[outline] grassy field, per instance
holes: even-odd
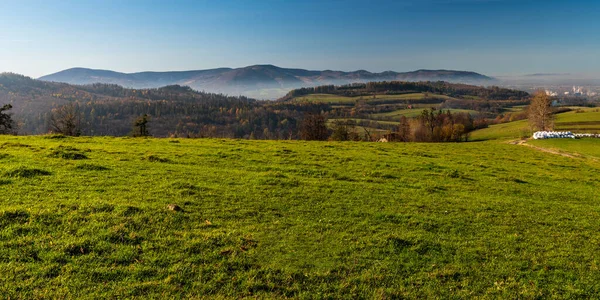
[[[0,293],[5,298],[199,298],[210,297],[233,298],[251,297],[264,298],[498,298],[591,298],[600,294],[600,244],[599,163],[591,159],[562,157],[523,146],[492,142],[452,144],[381,143],[162,139],[14,137],[0,136],[0,269]],[[178,204],[183,211],[167,210],[169,204]]]
[[[391,103],[399,101],[416,101],[425,99],[426,94],[422,93],[409,93],[411,94],[389,95],[376,95],[375,97],[371,96],[349,97],[335,95],[329,94],[314,94],[303,96],[297,97],[292,101],[305,102],[336,103],[340,104],[345,103],[352,104],[357,102],[360,100],[365,100],[367,103],[375,101],[378,102],[382,101]],[[453,98],[444,95],[432,94],[428,94],[428,97],[432,98],[445,99],[451,99]]]
[[[472,132],[470,136],[471,140],[480,141],[486,140],[507,139],[516,139],[524,137],[531,137],[532,133],[529,126],[528,120],[520,120],[511,122],[492,125],[487,128],[482,129],[478,130]]]
[[[556,150],[577,156],[586,157],[596,159],[600,159],[600,139],[596,138],[585,138],[581,139],[559,139],[537,140],[531,140],[527,143],[544,148]]]
[[[412,117],[416,117],[421,115],[424,108],[416,108],[412,109],[405,109],[397,110],[392,112],[382,113],[371,115],[375,118],[389,118],[400,119],[400,117],[404,116],[408,118]],[[442,109],[445,111],[450,111],[453,113],[465,113],[476,114],[477,112],[473,110],[459,109]]]
[[[586,109],[581,109],[577,111],[559,115],[559,118],[557,118],[556,126],[556,130],[569,130],[575,132],[600,133],[600,109],[596,108],[588,108]]]
[[[328,125],[333,125],[336,121],[340,121],[342,122],[350,120],[357,122],[357,123],[361,121],[370,122],[375,122],[386,125],[398,125],[399,123],[400,122],[392,121],[381,121],[373,119],[368,119],[350,118],[346,118],[344,119],[328,119],[327,122]]]
[[[584,108],[581,112],[573,111],[555,115],[555,130],[588,133],[600,133],[600,111],[596,108]],[[487,128],[475,131],[471,135],[471,139],[476,140],[505,139],[516,139],[525,136],[530,137],[532,133],[530,129],[527,120],[521,120],[512,122],[494,125]]]
[[[506,108],[505,111],[510,112],[521,112],[527,109],[528,106],[526,105],[517,105],[519,106],[515,106],[508,108]]]

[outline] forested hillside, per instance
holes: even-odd
[[[331,121],[357,118],[364,134],[370,135],[369,130],[374,128],[379,136],[397,130],[401,120],[392,115],[398,109],[413,105],[422,105],[422,109],[416,108],[411,116],[424,125],[428,117],[431,123],[432,115],[420,114],[423,109],[447,109],[442,118],[441,111],[436,114],[440,128],[444,126],[444,120],[467,120],[464,128],[476,128],[474,114],[484,113],[493,114],[507,105],[527,104],[529,94],[523,92],[494,87],[490,88],[442,82],[375,82],[338,86],[324,86],[294,90],[278,101],[261,101],[241,96],[232,96],[196,91],[191,88],[177,85],[148,89],[129,89],[113,84],[73,85],[40,81],[19,75],[6,73],[0,75],[0,104],[11,104],[13,116],[17,123],[19,134],[39,134],[55,131],[57,118],[69,115],[78,128],[76,132],[85,135],[105,135],[122,136],[132,134],[134,121],[142,116],[147,115],[149,134],[154,136],[209,137],[249,138],[254,139],[301,139],[301,124],[307,114]],[[315,96],[315,92],[358,100],[340,105],[334,101],[296,101],[300,97]],[[454,113],[466,113],[471,115],[449,117],[450,110]],[[329,121],[329,130],[336,130]]]
[[[150,133],[155,136],[177,135],[182,136],[247,137],[278,139],[296,138],[298,121],[304,112],[320,112],[327,109],[327,105],[315,104],[299,104],[264,102],[244,97],[236,97],[195,91],[188,87],[170,86],[154,89],[126,89],[118,85],[98,84],[79,86],[65,84],[45,82],[14,74],[1,74],[0,79],[0,103],[13,105],[13,116],[19,126],[19,134],[37,134],[49,132],[48,123],[54,111],[67,105],[74,107],[81,117],[82,135],[128,135],[132,130],[133,121],[138,117],[145,114],[150,116]]]
[[[288,100],[300,96],[314,94],[331,94],[349,97],[356,96],[367,96],[375,94],[399,94],[420,92],[424,92],[442,94],[452,97],[474,96],[480,98],[488,100],[521,100],[529,98],[529,94],[522,91],[514,90],[493,86],[488,88],[479,86],[438,81],[434,82],[426,81],[418,82],[396,81],[384,81],[378,82],[358,83],[338,86],[330,85],[302,88],[293,90],[280,100]]]

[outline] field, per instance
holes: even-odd
[[[575,139],[559,139],[537,140],[532,140],[528,141],[529,144],[551,150],[556,150],[563,153],[570,154],[581,157],[585,157],[595,159],[600,159],[600,139],[593,138]]]
[[[369,119],[349,118],[345,118],[343,119],[328,119],[327,122],[328,126],[332,126],[336,121],[345,122],[349,121],[362,122],[360,121],[369,122],[376,122],[383,125],[390,125],[394,126],[399,124],[399,122],[391,121],[384,121]]]
[[[420,116],[422,113],[424,108],[415,108],[411,109],[404,109],[398,110],[391,112],[385,113],[381,113],[372,115],[373,118],[378,119],[382,118],[385,119],[392,119],[399,120],[403,116],[408,118]],[[464,113],[477,114],[477,112],[472,110],[460,109],[441,109],[448,112],[448,110],[454,113]]]
[[[471,132],[471,140],[480,141],[488,140],[505,139],[515,139],[527,137],[531,137],[532,133],[530,129],[529,124],[527,120],[520,120],[511,122],[492,125],[487,128],[482,129]]]
[[[574,132],[600,133],[600,109],[596,108],[589,108],[587,109],[581,109],[578,111],[568,113],[560,115],[557,119],[556,126],[556,130],[570,130]]]
[[[600,133],[600,111],[596,108],[580,108],[579,111],[574,111],[557,114],[555,121],[555,130],[566,131],[571,131],[577,133]],[[530,137],[532,133],[529,127],[527,120],[518,121],[494,125],[482,130],[478,130],[472,133],[471,138],[475,140],[506,139],[514,139],[522,137]]]
[[[522,146],[495,142],[478,142],[455,144],[382,143],[165,139],[26,137],[0,136],[0,270],[0,292],[4,298],[246,298],[473,298],[591,298],[600,294],[600,231],[598,195],[600,163],[595,159],[565,157]],[[167,210],[169,203],[179,205],[183,211]],[[599,149],[593,141],[586,148]]]

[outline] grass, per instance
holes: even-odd
[[[446,144],[329,142],[103,138],[60,138],[0,136],[0,270],[0,292],[4,298],[286,298],[581,298],[595,298],[600,292],[599,224],[600,206],[597,200],[600,164],[592,159],[575,159],[538,151],[529,147],[493,142]],[[51,156],[56,149],[74,149],[88,158],[81,160]],[[180,206],[182,211],[168,210],[170,203]]]
[[[425,108],[416,108],[412,109],[402,109],[390,112],[385,113],[373,114],[372,116],[375,118],[389,118],[400,119],[400,117],[404,116],[408,118],[420,116]],[[477,112],[473,110],[459,109],[441,109],[445,112],[449,110],[452,113],[462,113],[477,114]]]
[[[373,119],[369,119],[351,118],[343,118],[339,119],[328,119],[327,122],[328,126],[332,125],[337,121],[345,122],[350,120],[353,121],[357,122],[357,123],[362,121],[367,122],[372,122],[381,124],[386,125],[398,125],[399,123],[400,122],[392,121],[384,121]]]
[[[541,147],[550,149],[554,149],[572,154],[583,157],[590,157],[596,159],[600,159],[600,139],[596,138],[585,138],[581,139],[559,139],[537,140],[532,140],[528,142],[533,145]]]
[[[485,140],[508,139],[517,139],[523,137],[531,137],[532,133],[529,127],[528,120],[520,120],[511,122],[492,125],[487,128],[482,129],[478,130],[472,132],[470,136],[471,140],[480,141]]]
[[[581,108],[578,110],[582,112],[574,111],[558,115],[557,122],[577,122],[596,121],[600,121],[600,108]]]
[[[596,133],[600,133],[600,109],[596,108],[588,108],[586,109],[580,109],[577,111],[564,114],[560,115],[560,118],[557,119],[555,126],[557,130],[569,130],[575,132]]]
[[[519,105],[517,106],[513,106],[505,109],[505,111],[510,112],[521,112],[526,110],[528,106],[529,105]]]
[[[600,111],[596,108],[588,108],[584,109],[579,109],[584,112],[572,111],[555,115],[555,130],[588,133],[600,133]],[[526,136],[530,137],[532,133],[527,120],[520,120],[507,123],[492,125],[487,128],[475,131],[471,135],[472,140],[511,139],[515,139]]]

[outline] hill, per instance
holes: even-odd
[[[291,91],[285,96],[277,100],[284,103],[297,103],[328,104],[332,109],[330,113],[331,119],[339,121],[350,120],[360,126],[357,130],[364,133],[365,129],[375,132],[384,133],[395,129],[403,118],[414,118],[422,115],[423,110],[433,110],[470,115],[471,119],[478,118],[469,128],[478,128],[486,123],[484,119],[493,119],[499,114],[513,107],[529,104],[529,94],[525,92],[497,87],[486,87],[437,81],[433,82],[417,82],[391,81],[389,82],[379,82],[359,83],[337,86],[331,85],[296,89]]]
[[[592,159],[563,157],[522,146],[492,142],[456,143],[352,143],[289,141],[252,141],[220,139],[146,139],[91,137],[76,138],[0,136],[0,269],[0,291],[6,298],[273,298],[519,298],[593,298],[600,293],[598,265],[598,197],[600,164]],[[169,211],[168,204],[177,204],[182,211]]]
[[[235,97],[196,91],[189,87],[175,85],[158,88],[130,89],[113,84],[74,85],[36,80],[18,74],[0,74],[0,104],[12,103],[14,116],[18,120],[21,134],[33,134],[46,133],[53,112],[67,106],[73,106],[79,111],[84,135],[112,135],[121,136],[130,134],[135,119],[144,114],[151,116],[150,133],[155,136],[228,137],[237,138],[282,139],[298,138],[299,125],[306,112],[319,113],[326,118],[335,119],[351,117],[381,121],[397,121],[395,112],[406,109],[406,105],[414,105],[414,111],[407,115],[417,115],[423,108],[436,107],[473,112],[493,112],[505,105],[525,104],[528,100],[528,93],[497,88],[488,88],[443,82],[375,82],[345,86],[327,86],[290,91],[299,97],[277,101],[259,101],[241,96]],[[327,101],[318,100],[319,94],[310,94],[322,90],[329,90]],[[395,125],[380,123],[383,130]],[[513,100],[490,100],[508,98]]]
[[[150,116],[150,133],[155,136],[164,136],[174,135],[202,137],[248,137],[253,134],[259,138],[288,138],[296,136],[298,122],[304,111],[321,111],[324,105],[314,104],[309,105],[303,104],[292,105],[258,101],[244,97],[235,97],[196,91],[188,87],[176,86],[169,86],[153,89],[127,89],[120,86],[107,84],[75,85],[42,81],[15,74],[0,74],[0,104],[12,104],[13,113],[21,134],[38,134],[48,132],[49,119],[55,110],[68,106],[76,108],[84,135],[109,135],[122,136],[131,133],[133,121],[140,116],[145,114]]]
[[[256,65],[240,68],[222,68],[206,70],[171,72],[156,72],[122,73],[112,71],[75,68],[44,76],[38,79],[45,81],[62,82],[72,84],[86,84],[101,83],[116,84],[130,88],[155,88],[168,85],[185,85],[197,90],[234,95],[244,95],[252,97],[273,99],[281,97],[291,89],[308,86],[315,86],[327,84],[345,84],[359,82],[400,80],[407,81],[441,81],[471,83],[486,83],[493,82],[492,78],[473,72],[445,70],[421,70],[403,73],[388,71],[380,73],[373,73],[363,70],[348,72],[326,70],[322,71],[312,71],[301,69],[282,68],[271,65]]]

